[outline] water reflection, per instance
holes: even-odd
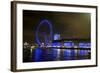
[[[38,48],[34,49],[30,52],[31,51],[26,51],[31,53],[30,56],[28,53],[29,58],[26,59],[30,59],[25,61],[24,59],[24,62],[36,62],[49,61],[56,61],[69,60],[75,60],[86,59],[90,59],[90,51],[88,50],[82,50],[76,49],[78,50],[69,49],[65,49],[51,48],[50,49],[44,48]]]

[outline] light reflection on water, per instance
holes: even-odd
[[[63,49],[57,49],[49,48],[51,49],[41,48],[37,48],[33,50],[32,53],[32,62],[36,62],[47,61],[55,61],[59,60],[57,61],[64,60],[73,60],[86,59],[90,59],[90,52],[89,54],[87,50],[77,50]]]

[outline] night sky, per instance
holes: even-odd
[[[58,12],[42,11],[35,11],[27,10],[23,10],[23,38],[24,42],[26,41],[30,43],[34,43],[35,41],[35,35],[36,29],[40,22],[41,21],[45,19],[49,20],[52,24],[53,28],[52,31],[53,29],[53,34],[57,33],[61,35],[61,39],[90,39],[91,33],[91,20],[90,13],[73,13],[69,12],[71,13],[67,12]],[[49,31],[47,26],[42,26],[41,32],[44,31],[48,32],[48,34],[47,34],[49,37]]]

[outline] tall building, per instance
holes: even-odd
[[[56,34],[58,33],[54,34],[54,40],[60,40],[61,38],[60,39],[60,34]]]

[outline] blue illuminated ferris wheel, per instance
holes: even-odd
[[[41,21],[40,22],[37,27],[36,32],[36,41],[38,45],[41,45],[43,42],[46,46],[52,39],[52,36],[53,32],[52,25],[50,21],[46,19],[45,19]]]

